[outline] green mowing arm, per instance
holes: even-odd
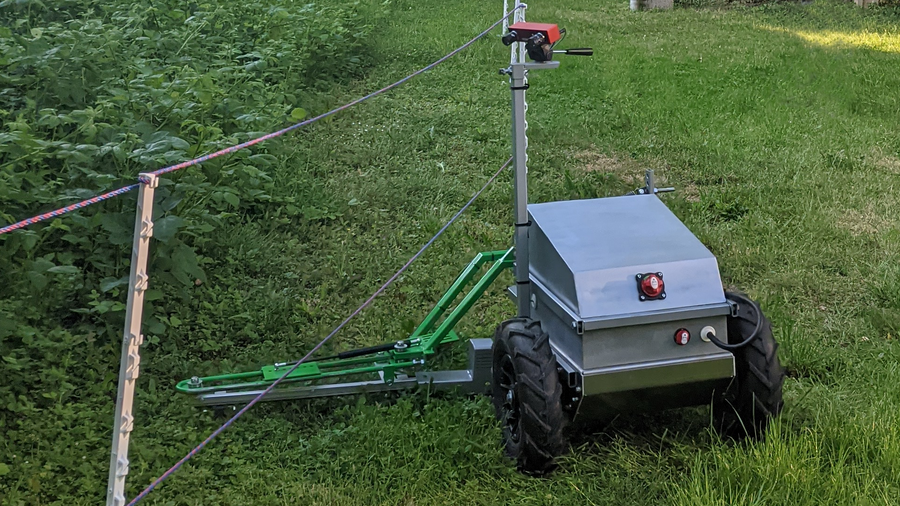
[[[411,334],[410,339],[422,338],[423,342],[422,346],[426,353],[433,352],[450,334],[457,323],[472,307],[504,269],[512,267],[514,254],[512,248],[505,251],[496,251],[479,253],[469,264],[415,331]],[[472,280],[485,263],[494,263],[485,274],[437,329],[432,332],[436,323],[449,306]]]
[[[514,249],[506,250],[479,253],[466,267],[422,322],[407,339],[397,342],[390,350],[373,352],[364,356],[311,360],[302,364],[285,378],[280,384],[299,384],[314,389],[314,384],[327,383],[334,387],[336,380],[361,376],[391,386],[397,377],[397,371],[425,364],[426,358],[434,354],[441,345],[458,341],[459,337],[453,329],[497,278],[503,270],[512,267],[514,260]],[[263,367],[256,371],[190,378],[177,383],[176,389],[184,393],[201,395],[215,393],[246,391],[265,388],[291,368],[294,363],[283,363]],[[453,303],[473,281],[479,272],[487,264],[491,264],[484,274],[461,299],[457,306],[448,312]]]

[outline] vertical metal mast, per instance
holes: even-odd
[[[158,178],[155,174],[145,173],[140,175],[141,182],[138,199],[135,221],[134,237],[126,312],[126,317],[122,347],[112,444],[106,506],[122,506],[126,503],[125,492],[125,481],[129,470],[128,447],[130,435],[133,427],[133,400],[136,381],[139,375],[140,361],[140,346],[143,340],[141,330],[144,295],[148,283],[147,266],[149,254],[149,243],[153,233],[152,210],[155,189],[158,185]]]
[[[531,289],[529,276],[528,235],[529,219],[527,209],[528,200],[527,187],[527,153],[525,89],[526,90],[526,63],[513,63],[510,68],[510,79],[512,118],[512,143],[514,175],[514,199],[515,249],[516,257],[515,270],[517,309],[518,317],[531,317],[530,307]]]
[[[530,285],[528,273],[527,224],[527,123],[526,119],[527,105],[524,92],[527,87],[527,73],[521,65],[525,63],[525,43],[515,41],[510,48],[510,68],[504,71],[510,78],[510,85],[512,92],[512,144],[514,171],[514,222],[516,230],[514,238],[516,249],[516,263],[515,272],[518,313],[518,317],[530,317]],[[517,9],[513,15],[513,23],[525,22],[525,9]],[[508,32],[509,21],[506,17],[503,26],[503,33]],[[508,12],[507,0],[504,0],[504,13]]]
[[[542,63],[513,62],[508,69],[500,71],[510,76],[512,120],[512,149],[514,172],[514,201],[515,247],[516,259],[515,268],[517,311],[519,317],[531,317],[531,288],[529,274],[529,254],[528,243],[530,222],[527,207],[528,202],[527,181],[527,130],[525,92],[528,87],[526,73],[530,70],[558,68],[558,62],[551,61]]]

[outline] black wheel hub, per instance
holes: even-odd
[[[521,417],[520,413],[519,402],[517,396],[517,384],[515,371],[510,355],[505,355],[502,360],[500,366],[500,380],[499,385],[503,392],[502,417],[504,425],[504,429],[509,435],[510,441],[514,443],[518,443],[520,438],[520,421]]]

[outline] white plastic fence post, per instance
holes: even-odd
[[[524,43],[514,42],[516,43],[511,44],[511,64],[525,62],[525,47]],[[525,22],[525,8],[516,10],[513,16],[513,23],[521,22]],[[508,32],[508,27],[510,23],[508,17],[503,19],[502,32],[504,34]],[[508,0],[504,0],[503,13],[504,15],[509,12],[509,7]],[[513,5],[514,7],[520,3],[520,0],[513,0]]]
[[[122,506],[126,503],[125,494],[125,481],[129,470],[128,449],[129,439],[133,426],[133,400],[136,381],[139,375],[140,349],[143,339],[141,331],[144,296],[148,283],[147,267],[150,241],[153,231],[152,211],[155,189],[158,185],[158,177],[153,174],[140,174],[141,181],[136,212],[133,246],[122,351],[112,441],[110,469],[107,494],[107,506]]]
[[[502,34],[507,33],[509,24],[509,17],[504,17],[502,24]],[[503,5],[503,15],[505,16],[509,11],[508,0],[504,0]]]
[[[517,49],[518,52],[517,57],[513,63],[524,63],[526,54],[525,49],[525,44],[521,42],[513,43],[514,53]],[[515,23],[521,22],[525,22],[525,8],[516,11],[513,17]],[[527,83],[527,76],[526,81]]]

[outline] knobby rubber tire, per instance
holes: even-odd
[[[713,403],[713,412],[717,430],[722,436],[735,439],[748,437],[757,439],[762,437],[771,419],[779,415],[783,407],[782,391],[785,374],[777,355],[778,344],[774,338],[770,322],[761,312],[757,314],[756,308],[748,304],[739,304],[737,315],[728,317],[727,328],[729,344],[739,343],[753,334],[758,318],[762,319],[758,333],[748,345],[734,351],[736,376],[722,395],[716,398]]]
[[[503,425],[503,440],[506,456],[516,460],[519,471],[530,474],[543,475],[556,468],[555,458],[563,454],[568,447],[564,433],[568,418],[562,407],[562,389],[557,369],[557,362],[550,347],[548,334],[543,331],[539,322],[517,317],[500,324],[495,333],[493,345],[492,396],[497,417]],[[507,423],[510,413],[510,402],[514,403],[517,410],[511,429]],[[508,390],[514,390],[513,400],[508,399]],[[512,385],[508,384],[511,378],[515,380]]]

